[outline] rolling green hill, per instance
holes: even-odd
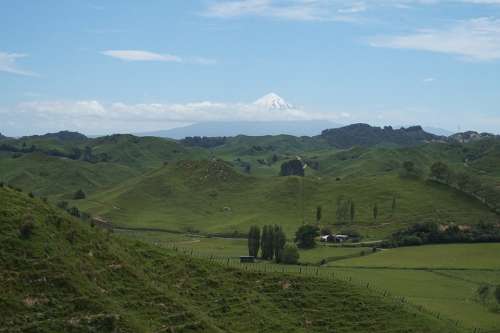
[[[247,272],[168,252],[142,243],[118,239],[104,230],[95,228],[69,217],[38,199],[32,199],[22,193],[1,186],[0,191],[0,308],[0,331],[13,332],[257,332],[341,332],[457,332],[457,328],[431,317],[377,296],[368,290],[335,280],[316,278],[308,278],[270,273]]]
[[[281,224],[290,237],[303,222],[315,222],[315,210],[318,205],[323,207],[322,225],[331,225],[338,231],[345,229],[357,229],[368,239],[381,239],[391,232],[411,223],[429,221],[464,224],[495,220],[496,216],[488,210],[479,202],[439,184],[409,179],[404,179],[393,173],[381,174],[377,176],[349,177],[339,180],[334,177],[254,177],[239,173],[227,162],[216,160],[182,161],[170,164],[107,190],[97,193],[79,204],[82,209],[105,218],[118,226],[160,228],[169,230],[227,234],[245,233],[252,224],[264,225],[270,223]],[[356,205],[356,214],[354,222],[338,221],[336,217],[336,201],[341,196],[352,199]],[[379,208],[378,220],[373,220],[372,211],[375,202]],[[392,205],[395,196],[396,206],[393,212]]]
[[[278,223],[283,225],[290,237],[302,222],[313,222],[317,205],[323,208],[323,225],[332,225],[335,230],[358,229],[367,240],[380,239],[410,223],[426,221],[467,224],[498,219],[473,195],[462,194],[455,188],[427,181],[431,165],[438,161],[444,162],[456,173],[463,172],[482,181],[489,186],[482,189],[481,195],[495,198],[494,188],[500,188],[500,177],[496,167],[500,162],[499,139],[494,137],[463,143],[441,140],[416,128],[394,130],[357,124],[343,128],[326,131],[319,137],[267,136],[259,137],[239,136],[232,138],[191,138],[179,142],[151,137],[137,137],[130,135],[115,135],[91,139],[76,133],[66,132],[4,140],[0,145],[0,180],[53,201],[70,200],[75,192],[82,188],[88,198],[73,203],[83,210],[110,220],[115,224],[136,227],[152,227],[172,230],[230,234],[246,232],[250,224]],[[342,196],[356,203],[355,223],[337,223],[336,212],[337,199]],[[299,158],[305,166],[305,178],[278,177],[282,163]],[[418,177],[400,177],[404,161],[412,161]],[[376,221],[372,218],[375,203],[381,211]],[[392,210],[393,197],[398,202]],[[374,143],[365,144],[357,139]]]

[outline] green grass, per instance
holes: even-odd
[[[368,290],[337,280],[270,273],[249,272],[181,255],[142,243],[119,238],[70,218],[39,200],[11,190],[0,188],[0,221],[2,230],[0,240],[0,329],[9,332],[154,332],[162,331],[189,332],[331,332],[333,327],[339,332],[458,332],[454,326],[411,307],[403,307]],[[34,226],[32,235],[24,239],[19,237],[19,225],[31,218]]]
[[[370,283],[374,288],[387,291],[394,295],[407,298],[411,303],[422,306],[431,311],[440,313],[449,318],[463,322],[468,328],[480,328],[490,332],[499,332],[500,314],[497,307],[491,307],[492,302],[485,304],[480,301],[477,291],[480,286],[485,284],[493,286],[500,285],[500,263],[498,255],[500,251],[500,243],[492,244],[464,244],[432,245],[416,247],[406,247],[386,250],[364,257],[358,257],[335,262],[329,264],[337,274],[349,276],[360,284]]]
[[[338,266],[359,266],[401,268],[425,268],[434,269],[443,268],[485,269],[500,270],[500,262],[499,258],[500,250],[500,243],[484,243],[482,244],[460,244],[438,245],[431,245],[415,247],[404,247],[392,249],[385,249],[374,254],[368,257],[362,257],[346,260],[332,264]]]
[[[250,225],[281,224],[290,238],[303,221],[313,222],[317,205],[323,206],[322,225],[331,225],[336,232],[349,228],[359,229],[367,240],[383,239],[390,233],[403,227],[409,223],[429,221],[464,224],[477,222],[481,219],[493,221],[496,217],[479,203],[457,192],[451,191],[447,187],[421,181],[405,180],[394,174],[388,174],[375,177],[348,178],[338,181],[331,177],[255,177],[242,175],[223,162],[194,161],[171,164],[91,196],[87,201],[79,203],[82,209],[104,217],[119,225],[162,228],[170,230],[195,230],[205,234],[220,233],[247,232]],[[336,225],[336,199],[341,195],[352,198],[356,205],[356,218],[353,224]],[[378,221],[373,221],[372,210],[375,202],[379,208]],[[397,196],[397,207],[393,213],[391,208],[393,196]]]
[[[217,257],[236,258],[248,254],[247,240],[243,239],[189,236],[189,235],[164,232],[146,231],[118,231],[120,236],[136,239],[167,248],[175,248],[199,256],[209,257],[212,256]],[[360,247],[346,247],[323,245],[318,245],[316,248],[304,250],[300,248],[300,263],[318,265],[324,260],[328,262],[340,260],[344,258],[372,254],[372,248]]]

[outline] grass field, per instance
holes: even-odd
[[[106,218],[115,224],[136,227],[151,227],[182,231],[191,230],[205,234],[216,233],[246,233],[252,224],[262,225],[270,223],[282,225],[289,238],[303,222],[314,222],[317,205],[323,206],[322,225],[330,225],[337,233],[349,228],[359,229],[365,240],[378,240],[410,223],[428,221],[447,223],[474,223],[480,220],[496,220],[495,216],[480,204],[461,194],[445,187],[420,181],[406,180],[390,174],[373,177],[349,178],[339,181],[330,177],[274,177],[262,178],[242,175],[223,162],[194,161],[190,162],[174,163],[91,196],[88,200],[77,203],[81,209]],[[341,195],[352,199],[356,205],[356,216],[353,224],[336,224],[336,200]],[[376,221],[371,216],[375,202],[379,208],[379,215]],[[396,209],[392,212],[392,200],[395,195],[397,199]]]
[[[336,266],[345,266],[352,267],[356,266],[363,267],[412,268],[416,268],[437,269],[441,268],[452,269],[483,269],[500,270],[500,243],[484,243],[482,244],[459,244],[437,245],[429,245],[417,247],[404,247],[392,249],[385,249],[374,254],[368,257],[360,257],[342,261],[337,263],[332,264]]]
[[[441,313],[449,318],[463,322],[467,326],[473,328],[477,327],[489,332],[500,332],[500,311],[491,309],[489,305],[480,301],[477,291],[481,285],[500,286],[500,244],[463,244],[433,245],[417,247],[409,247],[385,250],[366,257],[358,257],[335,262],[329,264],[335,272],[351,277],[361,283],[369,283],[375,288],[388,291],[392,294],[406,298],[414,304],[422,306],[429,310]]]
[[[264,274],[191,257],[140,242],[118,238],[99,228],[94,228],[70,217],[39,200],[12,190],[0,188],[0,221],[3,231],[0,236],[0,331],[7,332],[168,332],[205,333],[236,332],[319,333],[335,331],[340,333],[361,332],[380,333],[463,332],[448,322],[412,307],[402,307],[396,301],[342,280],[271,272]]]
[[[216,257],[237,258],[240,256],[248,254],[247,240],[243,239],[189,236],[182,234],[148,231],[117,231],[118,235],[125,237],[137,239],[155,244],[156,245],[168,248],[177,248],[201,256],[208,257],[212,256]],[[322,260],[331,261],[342,259],[346,257],[363,255],[361,253],[371,254],[372,248],[354,247],[342,247],[321,245],[313,249],[305,250],[300,250],[300,262],[303,264],[314,264],[318,265]]]

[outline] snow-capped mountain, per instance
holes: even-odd
[[[293,105],[289,104],[282,98],[278,95],[274,93],[270,93],[255,101],[253,104],[262,108],[269,109],[269,110],[276,109],[282,110],[289,109],[294,109]]]

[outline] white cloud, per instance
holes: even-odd
[[[409,49],[457,55],[469,60],[484,61],[500,60],[500,19],[483,17],[468,20],[460,21],[451,26],[440,29],[431,29],[421,30],[411,34],[395,36],[379,36],[374,38],[370,41],[370,45],[374,47],[381,47],[399,49]]]
[[[347,15],[357,13],[365,10],[362,2],[350,3],[348,8],[343,7],[343,2],[327,0],[288,0],[284,1],[270,0],[243,0],[231,1],[226,0],[212,2],[202,15],[213,17],[224,18],[232,18],[244,16],[256,16],[298,21],[356,21],[354,17]]]
[[[104,103],[94,100],[84,100],[80,101],[35,101],[19,103],[14,109],[0,111],[1,118],[14,123],[13,130],[17,128],[22,132],[28,118],[34,130],[38,128],[40,132],[64,129],[78,130],[88,133],[137,132],[165,129],[201,122],[220,121],[284,121],[317,120],[332,120],[349,117],[348,113],[343,114],[312,112],[299,109],[276,109],[268,110],[251,103],[231,103],[204,101],[180,104],[149,103],[145,104],[129,104],[120,102],[110,103]]]
[[[31,76],[37,76],[37,74],[33,72],[25,70],[19,68],[16,63],[18,59],[23,58],[28,56],[26,54],[22,54],[10,53],[0,52],[0,72],[5,72],[18,75]]]
[[[387,7],[406,9],[421,5],[437,5],[447,3],[462,3],[476,5],[496,5],[500,4],[500,0],[385,0],[360,0],[356,1],[350,0],[212,0],[203,13],[204,16],[223,18],[233,18],[247,16],[253,16],[275,18],[299,21],[338,21],[357,22],[362,21],[358,14],[366,11],[370,8]]]
[[[140,50],[106,50],[101,52],[104,55],[119,59],[125,61],[135,62],[139,61],[146,62],[165,62],[188,63],[200,64],[204,65],[215,64],[216,60],[199,57],[183,58],[175,55],[167,54],[161,54],[148,51]]]
[[[436,79],[432,77],[430,77],[423,79],[423,82],[426,83],[430,83],[435,81]]]

